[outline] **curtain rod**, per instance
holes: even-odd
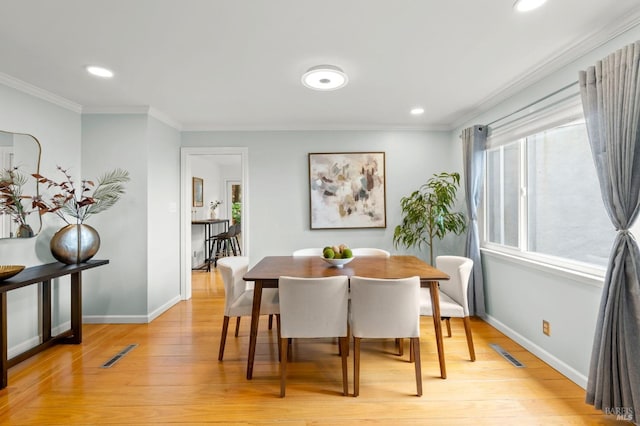
[[[545,96],[515,111],[495,120],[491,122],[486,125],[487,127],[521,112],[559,93],[570,88],[575,85],[580,81],[577,80]]]

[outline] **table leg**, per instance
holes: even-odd
[[[1,371],[0,384],[0,389],[6,388],[8,383],[8,359],[7,336],[7,292],[0,292],[0,333],[3,333],[0,337],[0,346],[1,344],[0,353],[0,367]]]
[[[446,379],[446,369],[444,353],[443,340],[440,315],[439,294],[438,281],[430,281],[430,292],[432,304],[434,327],[436,338],[441,375],[441,378]]]
[[[51,280],[46,280],[42,282],[42,320],[42,341],[45,342],[51,339],[52,336],[51,331],[51,314],[52,310],[51,308],[52,304],[51,299]]]
[[[82,342],[82,311],[81,288],[82,280],[80,272],[71,273],[71,328],[74,334],[69,339],[69,343],[78,344]]]
[[[252,379],[253,367],[254,362],[257,339],[259,321],[261,304],[261,298],[263,283],[261,280],[255,280],[254,285],[253,304],[252,308],[251,323],[250,335],[249,350],[247,368],[247,379]]]

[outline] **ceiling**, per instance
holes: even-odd
[[[244,129],[249,130],[308,129],[414,129],[449,130],[610,39],[640,22],[639,0],[548,0],[544,7],[524,15],[513,10],[511,0],[328,0],[313,3],[305,0],[242,1],[238,0],[0,0],[0,81],[40,89],[68,100],[86,112],[123,111],[148,106],[182,130]],[[320,63],[339,66],[350,76],[348,85],[339,91],[321,92],[306,89],[299,79],[307,69]],[[83,68],[91,63],[111,68],[116,75],[110,81],[89,76]],[[411,116],[410,109],[419,105],[426,110],[422,116]]]

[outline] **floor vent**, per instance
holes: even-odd
[[[109,368],[129,352],[133,349],[139,345],[136,344],[131,344],[126,347],[120,352],[106,362],[100,367],[102,368]]]
[[[497,344],[489,344],[490,348],[491,347],[514,366],[520,368],[524,368],[525,366],[508,352],[499,345]]]

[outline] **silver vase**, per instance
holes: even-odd
[[[76,264],[85,262],[94,256],[97,252],[100,246],[100,238],[98,232],[91,226],[84,224],[75,224],[65,226],[55,233],[50,242],[50,248],[53,256],[59,261],[66,264]]]

